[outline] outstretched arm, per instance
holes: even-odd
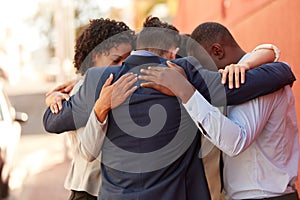
[[[62,105],[62,109],[57,115],[51,112],[49,107],[44,114],[43,119],[43,123],[44,127],[47,132],[58,133],[71,130],[75,130],[86,125],[90,115],[94,108],[95,102],[98,98],[104,84],[104,83],[112,72],[118,72],[120,67],[110,67],[109,66],[110,70],[105,70],[108,68],[98,68],[94,67],[96,68],[91,68],[87,71],[85,79],[82,86],[80,87],[78,92],[74,95],[70,97],[69,101],[64,101]],[[119,80],[121,79],[132,80],[136,79],[136,75],[132,74],[125,74],[123,79],[121,77]],[[116,91],[114,86],[119,85],[114,83],[112,87],[112,92]],[[109,103],[115,103],[118,101],[112,101],[109,98]],[[129,90],[134,91],[135,88]],[[120,87],[123,89],[127,87]],[[120,98],[119,97],[114,99]]]
[[[195,88],[195,89],[199,91],[204,98],[214,106],[237,105],[253,99],[257,97],[271,93],[287,85],[291,84],[295,81],[295,77],[288,64],[279,62],[275,63],[268,63],[248,71],[246,74],[247,82],[238,89],[229,89],[227,83],[225,85],[221,84],[221,75],[217,72],[210,71],[202,68],[202,66],[193,57],[189,57],[186,59],[174,60],[173,63],[167,62],[168,67],[172,66],[177,72],[181,65],[184,68],[187,78]],[[165,92],[159,88],[163,88],[163,86],[156,83],[156,84],[150,81],[146,81],[142,86],[160,90],[158,91]],[[171,81],[176,82],[176,78]]]
[[[43,123],[44,127],[47,132],[56,133],[60,133],[71,130],[76,130],[85,125],[93,108],[95,102],[97,90],[97,86],[102,84],[101,80],[102,74],[105,79],[105,72],[106,68],[92,68],[87,71],[83,84],[75,95],[71,96],[68,101],[63,101],[62,106],[62,110],[57,114],[52,113],[49,106],[43,116]]]
[[[281,88],[294,82],[295,81],[295,77],[291,69],[287,63],[280,62],[268,63],[247,71],[246,76],[246,80],[245,84],[241,85],[239,89],[229,89],[227,83],[224,85],[221,84],[221,75],[217,72],[209,71],[202,68],[201,65],[192,65],[188,63],[188,58],[186,63],[175,61],[180,65],[184,67],[188,79],[197,90],[211,103],[216,106],[233,105],[240,104],[260,96],[268,94],[273,92]]]
[[[258,46],[249,54],[249,55],[238,63],[234,63],[225,67],[224,69],[220,69],[219,71],[222,75],[222,83],[225,84],[228,76],[228,84],[230,89],[234,88],[235,84],[235,88],[239,88],[241,82],[241,84],[245,83],[245,73],[246,71],[267,63],[273,62],[277,62],[280,56],[280,51],[275,45],[269,44],[262,44]]]
[[[236,118],[234,123],[223,115],[218,108],[216,108],[209,104],[203,97],[182,75],[172,68],[166,68],[150,67],[149,71],[144,69],[140,71],[145,74],[144,76],[139,76],[140,79],[149,82],[154,82],[171,90],[175,95],[181,99],[184,106],[198,127],[204,135],[224,152],[231,156],[237,155],[246,149],[253,141],[267,120],[272,110],[267,106],[275,106],[272,102],[276,98],[269,98],[270,104],[264,99],[265,105],[259,104],[253,101],[252,104],[262,105],[260,109],[257,109],[260,111],[255,118],[248,116],[249,109],[240,109],[245,112],[240,118]],[[249,126],[253,124],[256,126]],[[253,106],[247,106],[250,108]]]
[[[56,87],[45,94],[46,97],[45,102],[47,106],[49,106],[52,112],[57,114],[62,108],[62,103],[64,100],[68,100],[72,90],[73,90],[74,86],[79,82],[80,78],[75,78],[71,80],[61,84],[57,86]]]

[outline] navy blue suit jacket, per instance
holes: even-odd
[[[290,68],[287,64],[279,62],[266,64],[246,72],[246,83],[241,85],[240,89],[228,89],[227,81],[226,85],[221,84],[221,75],[217,72],[209,71],[202,68],[195,58],[191,57],[178,59],[172,61],[183,67],[189,80],[200,93],[214,106],[231,105],[235,105],[240,104],[260,96],[271,93],[289,84],[292,84],[296,79]],[[130,66],[139,65],[147,66],[150,65],[164,64],[166,60],[162,58],[154,56],[129,56],[125,61],[122,67],[112,67],[92,68],[87,71],[85,80],[83,86],[80,88],[78,93],[71,97],[69,101],[63,101],[63,110],[58,114],[53,114],[49,107],[45,112],[43,118],[43,124],[46,131],[52,133],[60,133],[71,130],[75,130],[85,125],[96,100],[99,96],[102,86],[110,74],[113,73],[116,80],[123,74],[130,70]],[[139,74],[138,70],[134,71]]]
[[[135,199],[149,200],[156,199],[210,199],[209,193],[202,164],[200,138],[197,128],[177,98],[167,96],[155,90],[147,88],[138,88],[130,98],[123,104],[109,113],[109,121],[107,134],[102,151],[102,164],[103,182],[99,199],[114,199],[118,200]],[[229,90],[227,86],[221,84],[221,75],[217,72],[213,72],[202,69],[194,58],[190,57],[172,61],[183,67],[188,79],[207,100],[217,106],[238,104],[254,98],[274,91],[287,84],[291,84],[295,79],[289,67],[283,63],[274,63],[261,66],[246,73],[246,83],[238,90]],[[55,116],[48,108],[44,115],[44,126],[47,131],[60,133],[64,131],[77,129],[85,125],[92,110],[95,101],[98,97],[102,87],[109,74],[113,72],[116,81],[122,75],[130,71],[138,73],[141,68],[145,68],[150,65],[164,64],[166,60],[156,56],[129,56],[121,67],[93,68],[88,71],[84,83],[79,92],[63,103],[63,110]]]

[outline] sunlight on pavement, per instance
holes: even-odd
[[[15,167],[11,174],[10,181],[10,187],[13,191],[22,187],[26,179],[31,177],[52,167],[57,164],[65,161],[65,152],[64,154],[65,149],[64,138],[56,135],[55,136],[49,135],[39,135],[41,136],[30,137],[23,139],[27,141],[27,145],[23,145],[19,150],[20,154],[21,152],[26,153],[16,163]]]

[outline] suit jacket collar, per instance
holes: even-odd
[[[160,64],[161,63],[165,63],[167,60],[164,58],[157,56],[147,56],[135,55],[131,55],[124,60],[124,64],[137,66],[137,65],[141,65],[149,63],[156,63]]]
[[[158,56],[145,56],[135,55],[131,55],[125,59],[123,63],[119,72],[116,76],[115,79],[116,80],[124,74],[130,71],[137,74],[140,74],[139,71],[141,68],[145,68],[150,65],[157,64],[166,64],[166,62],[167,60]]]

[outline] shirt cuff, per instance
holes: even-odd
[[[90,114],[92,115],[91,118],[94,122],[95,123],[96,123],[103,129],[107,124],[107,122],[108,116],[106,116],[105,120],[102,122],[99,121],[97,117],[95,112],[94,111]]]
[[[202,123],[203,119],[204,120],[208,113],[215,110],[215,107],[208,103],[208,101],[196,90],[190,99],[184,104],[183,105],[193,120],[197,123]]]

